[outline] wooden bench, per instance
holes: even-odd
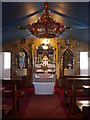
[[[63,83],[64,97],[64,101],[65,103],[69,103],[70,112],[71,111],[74,113],[76,110],[76,98],[79,97],[90,97],[89,92],[89,90],[88,89],[84,89],[83,86],[84,85],[90,85],[90,77],[89,79],[87,75],[87,78],[85,75],[84,79],[82,76],[81,78],[76,76],[77,77],[70,77],[72,76],[69,77],[69,76],[63,79]]]
[[[62,75],[62,79],[67,78],[90,78],[90,76],[84,75]]]
[[[6,116],[6,113],[8,113],[8,111],[10,111],[11,108],[13,108],[13,114],[16,114],[19,111],[19,98],[21,96],[21,90],[20,89],[16,89],[19,88],[17,86],[20,83],[20,80],[10,80],[9,78],[8,80],[2,80],[2,85],[5,86],[5,87],[8,86],[8,89],[9,87],[11,88],[9,90],[7,89],[5,91],[6,93],[5,99],[8,99],[6,98],[8,96],[8,97],[12,97],[12,105],[10,106],[10,105],[6,105],[6,104],[5,105],[4,104],[2,105],[3,107],[2,107],[3,109],[2,109],[2,112],[3,112],[3,119]],[[9,92],[9,95],[8,95]],[[12,107],[11,107],[12,106]]]
[[[66,99],[66,102],[69,101],[69,108],[72,113],[75,113],[77,111],[77,108],[76,108],[76,100],[77,100],[77,98],[81,97],[80,98],[82,97],[82,100],[83,100],[83,98],[85,98],[86,97],[87,100],[88,100],[88,98],[90,98],[90,95],[88,90],[79,90],[79,89],[76,89],[76,90],[67,90],[65,91],[65,96],[66,98],[65,99]],[[67,99],[67,98],[69,98]],[[69,100],[68,100],[69,99]]]
[[[11,112],[12,114],[13,110],[13,106],[11,105],[2,105],[2,118],[4,118]]]
[[[86,78],[86,79],[90,78],[90,76],[84,75],[86,76],[82,75],[63,75],[61,79],[62,82],[62,87],[65,87],[63,85],[65,85],[66,81],[66,79],[73,79],[73,77],[75,81],[75,78]]]

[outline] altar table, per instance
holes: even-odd
[[[49,95],[54,94],[54,90],[55,82],[33,82],[35,90],[35,94],[38,95]]]

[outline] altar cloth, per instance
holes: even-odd
[[[35,94],[38,95],[49,95],[54,94],[54,90],[55,82],[33,82],[35,90]]]

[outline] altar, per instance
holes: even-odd
[[[42,44],[38,47],[37,52],[37,56],[35,60],[36,60],[34,66],[33,82],[34,87],[35,91],[35,94],[38,95],[49,95],[54,94],[55,78],[56,78],[55,75],[56,70],[55,69],[54,49],[53,47],[49,45],[47,47],[47,43],[46,45],[47,40],[45,38],[45,43]]]
[[[33,82],[35,90],[35,94],[38,95],[49,95],[54,94],[54,90],[55,82]]]
[[[45,68],[41,66],[40,68],[40,66],[38,67],[37,68],[33,78],[33,83],[35,90],[35,94],[38,95],[49,95],[54,94],[55,79],[55,65],[52,64],[51,66],[50,64],[46,67],[48,68],[42,69]]]

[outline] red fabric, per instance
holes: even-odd
[[[19,99],[19,113],[18,113],[18,117],[23,118],[25,114],[27,113],[28,116],[29,116],[29,114],[32,114],[32,115],[36,113],[31,113],[31,111],[28,110],[31,109],[31,110],[35,108],[33,108],[33,104],[35,106],[35,105],[38,105],[39,106],[39,102],[41,104],[41,102],[45,101],[46,103],[45,104],[48,104],[51,100],[52,99],[52,103],[50,103],[52,108],[56,106],[52,106],[52,104],[54,102],[56,103],[56,101],[57,99],[55,99],[54,98],[52,99],[53,96],[51,94],[50,99],[48,99],[48,96],[45,97],[45,96],[36,96],[36,95],[34,95],[34,88],[28,88],[23,91],[26,93],[24,95],[23,97],[20,97],[20,99]],[[68,119],[69,118],[69,112],[68,112],[68,108],[66,108],[66,106],[64,105],[64,103],[63,103],[63,89],[60,88],[55,88],[55,91],[54,91],[55,93],[54,94],[58,96],[59,99],[58,101],[59,101],[58,106],[56,105],[57,106],[55,110],[48,114],[48,115],[50,117],[50,116],[55,117],[56,116],[56,117],[59,116],[60,117],[60,114],[62,118],[62,116]],[[7,103],[7,104],[12,104],[12,99],[11,100],[9,98],[4,101],[3,101],[3,104]],[[37,114],[40,113],[40,111],[38,111],[38,110],[36,111]],[[32,108],[29,108],[29,105],[31,105],[32,106]],[[42,110],[42,108],[44,109],[45,112],[45,109],[43,108],[43,106],[40,106],[40,107],[42,107],[41,110]],[[33,100],[32,100],[33,95],[35,97],[35,99],[33,98]],[[49,107],[47,107],[47,110],[49,111]],[[34,104],[35,101],[38,101]],[[40,102],[40,100],[44,100]],[[41,113],[45,114],[41,111]],[[35,110],[33,111],[32,112],[35,112]],[[41,97],[42,99],[39,99]],[[33,103],[32,105],[30,104]],[[44,107],[46,106],[44,105]],[[46,111],[47,113],[49,113]],[[52,114],[52,112],[54,113]],[[32,117],[34,117],[33,115]],[[35,101],[32,101],[35,100]],[[52,109],[50,108],[52,110]],[[61,110],[61,112],[60,111]],[[39,101],[38,100],[39,100]],[[54,100],[54,101],[53,101]],[[54,104],[53,104],[54,105]],[[59,110],[59,111],[58,110]],[[55,114],[54,114],[55,113]],[[64,115],[65,115],[65,116]]]
[[[40,76],[40,78],[49,78],[49,75],[47,74],[42,74],[38,76]]]

